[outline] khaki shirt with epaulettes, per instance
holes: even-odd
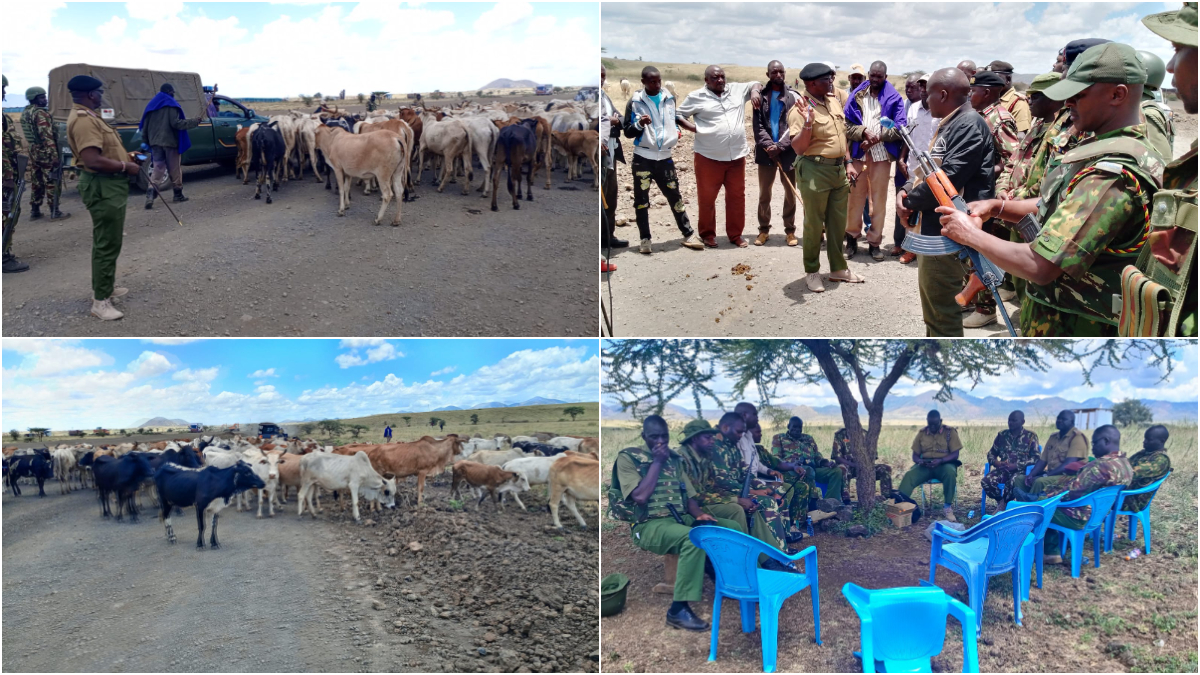
[[[847,152],[847,141],[845,133],[845,118],[842,108],[837,105],[837,98],[830,93],[822,103],[806,93],[803,97],[813,110],[813,114],[810,143],[801,156],[818,156],[833,159],[844,158]],[[791,138],[797,138],[802,131],[805,123],[805,117],[797,107],[793,107],[787,117]]]
[[[101,119],[94,111],[76,102],[69,114],[67,125],[67,136],[77,167],[90,173],[97,173],[84,167],[81,152],[84,148],[94,147],[99,149],[102,157],[123,163],[129,161],[129,157],[118,132]]]
[[[1079,429],[1072,427],[1065,435],[1059,434],[1052,434],[1047,438],[1040,458],[1045,464],[1045,471],[1053,471],[1069,461],[1079,459],[1086,459],[1088,455],[1088,439]]]
[[[941,429],[937,433],[930,432],[928,427],[921,429],[914,438],[912,445],[912,451],[923,460],[941,459],[955,452],[961,451],[963,447],[956,429],[943,424]]]

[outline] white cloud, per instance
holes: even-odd
[[[403,352],[398,351],[393,344],[382,339],[342,339],[339,345],[344,349],[351,349],[348,353],[339,354],[334,360],[342,369],[385,361],[393,360],[406,356]],[[365,351],[365,356],[359,354]]]
[[[183,0],[135,0],[125,3],[127,13],[131,18],[152,21],[159,21],[178,15],[183,9]]]
[[[367,361],[364,359],[354,354],[341,354],[335,357],[335,362],[342,368],[344,369],[356,366],[366,365]]]
[[[97,27],[96,32],[103,40],[114,40],[121,39],[124,35],[127,24],[126,20],[120,17],[114,16],[108,21]]]
[[[278,376],[274,368],[267,369],[260,369],[255,371],[246,377],[250,378],[278,377]]]
[[[211,367],[211,368],[195,370],[189,369],[180,370],[172,375],[172,379],[179,381],[194,382],[210,382],[216,378],[219,373],[219,367]]]
[[[31,377],[39,377],[58,374],[90,367],[110,365],[114,360],[103,351],[75,346],[75,341],[58,341],[8,338],[3,341],[3,349],[21,354],[23,359],[19,367]]]
[[[154,377],[170,371],[174,368],[167,357],[160,353],[149,351],[143,351],[137,358],[128,365],[127,370],[132,373],[135,378],[142,379]]]
[[[434,376],[434,377],[451,373],[457,370],[457,366],[448,366],[441,369],[431,372],[430,376]]]
[[[533,8],[529,2],[505,2],[495,4],[492,8],[484,12],[474,23],[474,30],[485,33],[495,31],[518,23],[532,16]]]

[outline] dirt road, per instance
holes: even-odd
[[[545,498],[526,498],[529,514],[516,509],[462,513],[449,505],[443,479],[426,492],[426,507],[413,507],[414,486],[404,487],[398,508],[355,525],[328,500],[317,521],[296,518],[294,498],[273,520],[227,509],[219,521],[220,550],[195,550],[195,513],[174,518],[179,544],[169,546],[156,516],[147,508],[139,524],[104,522],[91,489],[60,497],[56,483],[47,484],[49,497],[3,497],[3,667],[6,671],[279,672],[322,671],[377,672],[510,672],[595,671],[598,657],[596,509],[588,509],[590,530],[546,531]]]
[[[534,186],[534,200],[513,211],[502,179],[496,214],[475,189],[483,182],[479,169],[469,197],[454,183],[438,195],[427,170],[416,201],[404,205],[400,227],[371,224],[380,204],[378,194],[364,197],[357,188],[344,218],[337,217],[337,192],[324,190],[311,174],[283,185],[271,205],[253,199],[254,185],[243,186],[228,169],[209,164],[184,170],[184,191],[191,201],[170,205],[183,220],[182,229],[160,203],[147,212],[140,192],[130,196],[117,282],[131,291],[117,305],[127,316],[118,322],[101,322],[90,316],[91,222],[73,181],[66,187],[61,208],[73,215],[65,221],[28,221],[28,205],[15,233],[14,252],[32,267],[26,273],[5,275],[3,282],[4,336],[508,336],[595,336],[597,310],[593,293],[596,195],[590,180],[566,183],[564,171],[554,172],[551,190],[543,190],[544,180]]]
[[[651,191],[650,221],[654,252],[648,256],[637,252],[638,238],[633,206],[632,179],[628,164],[618,164],[619,197],[617,237],[631,241],[629,248],[614,250],[613,260],[619,270],[611,276],[613,303],[611,308],[616,336],[838,337],[925,336],[917,279],[917,262],[904,265],[888,254],[893,249],[894,202],[889,199],[883,232],[885,259],[877,263],[869,256],[865,240],[859,243],[859,253],[848,261],[851,270],[867,280],[861,284],[841,284],[825,281],[825,293],[810,293],[805,283],[802,246],[786,247],[782,221],[783,187],[776,182],[772,192],[771,239],[762,247],[752,245],[757,232],[758,178],[752,154],[746,164],[746,225],[742,235],[751,245],[743,250],[731,244],[725,235],[724,193],[717,198],[717,248],[697,251],[680,247],[681,238],[666,200],[655,186]],[[698,219],[691,133],[684,133],[673,154],[689,218],[695,227]],[[1196,136],[1195,117],[1177,108],[1175,155],[1184,154]],[[1008,336],[1000,320],[982,329],[965,329],[966,337]],[[626,159],[634,156],[631,139],[621,138]],[[820,255],[822,276],[828,277],[829,264],[823,247]],[[1007,306],[1016,328],[1019,306],[1010,301]],[[802,235],[802,208],[796,209],[798,236]],[[623,111],[625,102],[616,91],[615,104]],[[609,288],[602,282],[602,296],[607,304]],[[750,138],[750,115],[746,116],[746,131]],[[740,265],[744,272],[732,273]]]

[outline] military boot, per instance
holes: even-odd
[[[146,193],[146,198],[144,208],[147,210],[151,210],[153,207],[155,195],[155,188],[151,187],[148,187]]]
[[[16,273],[25,271],[29,269],[29,265],[20,261],[12,253],[5,253],[3,256],[3,273]]]
[[[181,188],[175,188],[174,191],[173,202],[185,202],[189,200],[183,193]]]
[[[44,216],[41,211],[40,204],[31,204],[30,220],[36,220],[40,219]]]
[[[56,207],[52,207],[50,215],[50,220],[63,220],[68,218],[72,215],[68,212],[63,212]]]

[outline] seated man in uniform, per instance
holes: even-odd
[[[1031,472],[1022,481],[1019,477],[1014,487],[1014,494],[1022,501],[1036,501],[1050,494],[1051,490],[1060,486],[1070,480],[1073,464],[1078,461],[1087,461],[1088,441],[1085,435],[1075,427],[1075,414],[1069,410],[1062,410],[1056,417],[1056,427],[1059,432],[1048,437],[1041,455]]]
[[[748,499],[754,502],[755,509],[747,515],[749,528],[751,535],[782,550],[787,550],[786,544],[800,541],[802,534],[788,512],[788,501],[787,486],[782,480],[781,474],[764,466],[764,473],[774,476],[774,480],[767,480],[752,474]],[[718,424],[719,433],[716,437],[713,454],[714,484],[722,492],[740,495],[750,468],[744,460],[738,443],[746,432],[746,424],[743,416],[735,412],[724,413]]]
[[[761,427],[756,420],[749,428],[760,460],[763,464],[780,473],[787,496],[787,516],[799,529],[802,523],[807,523],[810,490],[809,486],[805,481],[805,469],[801,466],[781,459],[761,444],[763,436]]]
[[[831,496],[843,496],[845,491],[842,472],[833,461],[823,458],[814,439],[810,435],[803,433],[803,420],[797,416],[792,416],[788,423],[787,432],[774,435],[771,444],[771,454],[779,461],[791,465],[807,485],[810,501],[817,496],[816,481],[826,484],[827,493]]]
[[[851,479],[859,478],[857,459],[849,444],[848,432],[846,428],[840,428],[834,435],[831,450],[831,460],[841,471],[843,475],[842,481],[841,498],[844,503],[850,503],[849,483]],[[874,479],[879,481],[879,495],[886,499],[893,490],[892,476],[893,470],[888,464],[875,464]]]
[[[1011,412],[1008,418],[1008,428],[998,433],[988,454],[988,462],[991,467],[989,473],[983,477],[981,482],[983,491],[988,497],[998,502],[997,512],[1004,510],[1013,493],[1013,482],[1016,477],[1024,477],[1025,467],[1037,463],[1039,446],[1037,434],[1024,428],[1025,419],[1023,411],[1017,410]]]
[[[1155,482],[1167,475],[1171,469],[1170,460],[1165,450],[1165,444],[1170,436],[1166,427],[1162,425],[1155,425],[1148,428],[1144,433],[1143,449],[1128,459],[1134,474],[1129,486],[1130,489],[1142,488]],[[1124,498],[1121,510],[1133,512],[1144,510],[1153,495],[1147,492],[1146,494],[1128,496]]]
[[[1116,485],[1127,486],[1133,478],[1133,471],[1128,460],[1120,453],[1120,432],[1115,426],[1105,425],[1096,429],[1093,435],[1093,453],[1097,460],[1087,463],[1073,476],[1069,476],[1067,481],[1053,487],[1046,497],[1052,497],[1063,492],[1068,492],[1062,501],[1072,501],[1102,488]],[[1091,506],[1057,508],[1051,522],[1056,525],[1071,529],[1081,529],[1090,517]],[[1052,529],[1047,529],[1044,544],[1044,564],[1059,564],[1063,562],[1060,552],[1060,535]]]
[[[621,450],[614,465],[611,485],[608,492],[610,511],[615,519],[630,522],[634,545],[656,554],[676,554],[678,561],[673,601],[666,615],[666,625],[687,630],[705,631],[709,624],[694,614],[688,603],[701,600],[706,554],[691,543],[689,533],[693,524],[706,523],[736,528],[732,521],[718,519],[702,511],[679,454],[669,449],[670,431],[661,416],[651,415],[643,423],[643,447],[631,447]]]
[[[915,488],[933,479],[939,480],[942,484],[944,499],[944,519],[956,522],[952,507],[956,491],[957,468],[962,463],[957,459],[963,446],[954,427],[943,426],[939,411],[931,410],[927,416],[927,426],[917,433],[912,444],[912,454],[914,465],[903,477],[898,490],[910,499]]]
[[[682,459],[682,464],[691,484],[697,492],[695,499],[703,511],[719,519],[726,519],[737,524],[736,528],[743,533],[748,533],[746,509],[753,509],[753,503],[749,498],[742,500],[739,493],[727,493],[718,489],[714,484],[713,456],[718,430],[712,427],[706,419],[691,420],[683,429],[678,452]]]

